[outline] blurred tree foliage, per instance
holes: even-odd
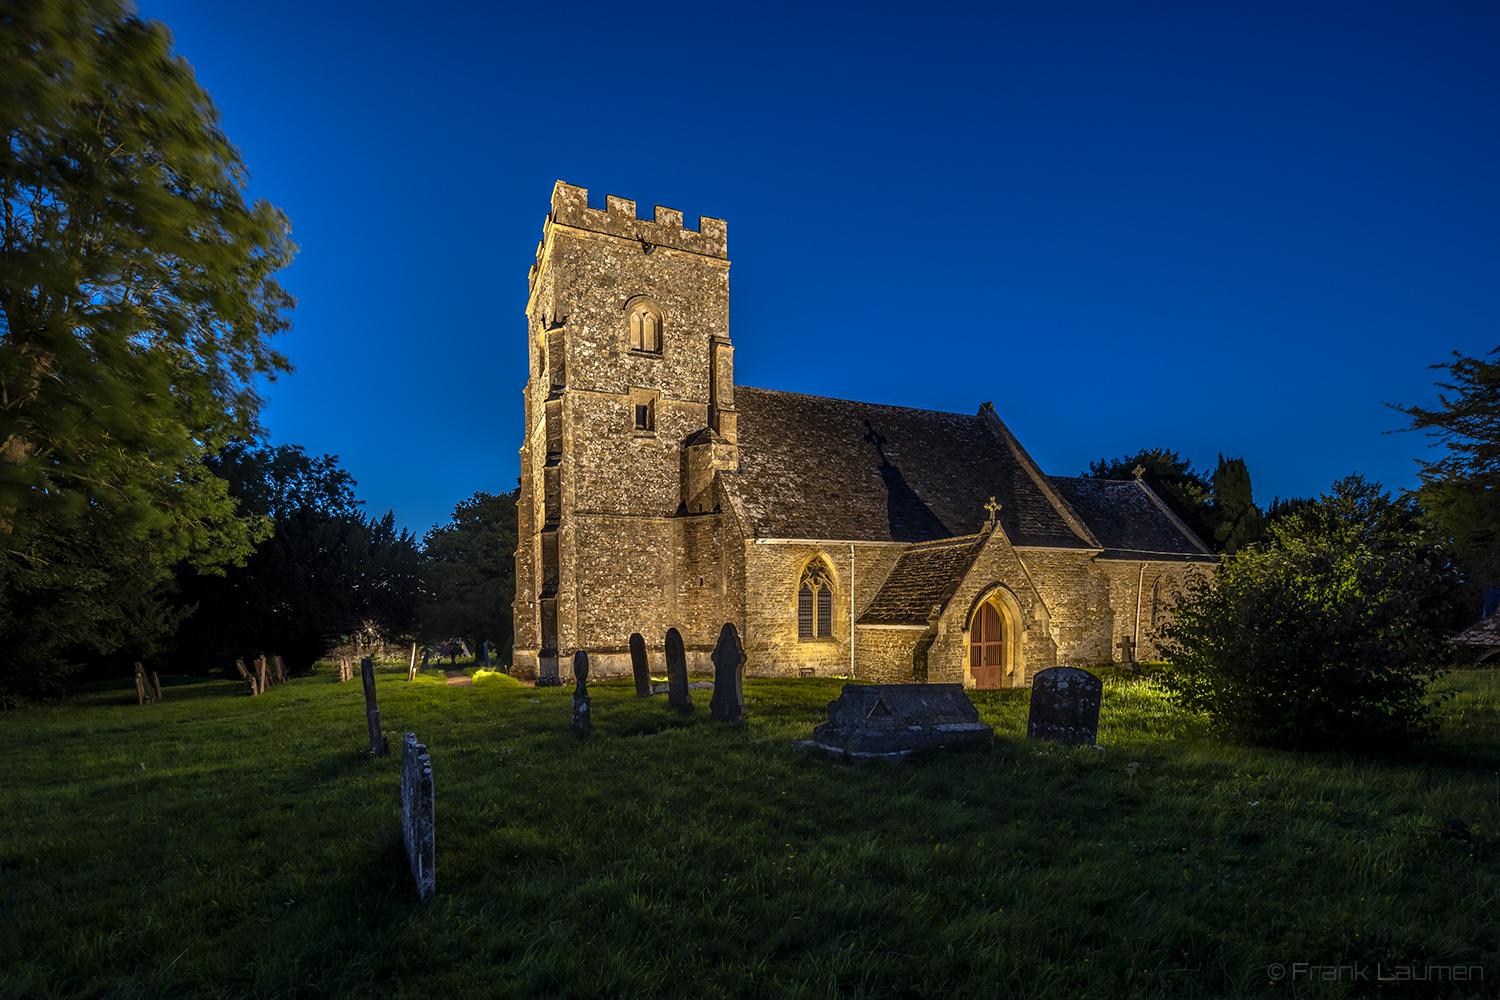
[[[513,636],[512,604],[515,594],[515,553],[517,546],[517,490],[498,496],[479,491],[456,506],[449,523],[430,530],[424,540],[424,571],[429,598],[421,610],[424,637],[433,643],[460,636],[477,652],[486,640],[502,659],[508,659]]]
[[[1216,729],[1232,738],[1256,744],[1304,748],[1370,745],[1432,736],[1437,725],[1427,695],[1429,683],[1452,662],[1453,651],[1443,640],[1461,619],[1465,593],[1447,547],[1425,532],[1422,512],[1408,496],[1397,500],[1357,475],[1336,483],[1329,494],[1301,504],[1270,523],[1265,541],[1226,557],[1215,579],[1199,578],[1181,595],[1157,642],[1172,666],[1160,678],[1179,705],[1207,713]]]
[[[184,671],[231,667],[234,660],[268,652],[282,655],[291,669],[306,669],[345,636],[366,632],[391,641],[415,638],[421,586],[421,554],[411,533],[396,531],[392,512],[378,520],[362,516],[353,493],[355,482],[334,456],[310,457],[298,446],[254,447],[235,441],[207,462],[228,483],[231,493],[248,510],[272,521],[275,530],[243,565],[213,576],[184,567],[179,576],[181,607],[192,612],[178,629],[174,662]]]
[[[1449,374],[1449,380],[1436,383],[1441,390],[1439,408],[1395,407],[1412,418],[1411,430],[1423,430],[1437,438],[1446,453],[1436,462],[1422,462],[1419,502],[1450,538],[1469,572],[1479,581],[1492,584],[1500,580],[1500,364],[1455,353],[1453,361],[1432,366]]]
[[[208,574],[243,560],[266,530],[262,519],[244,516],[201,458],[232,437],[253,435],[260,403],[255,380],[291,369],[268,340],[288,327],[292,300],[272,277],[295,253],[285,216],[265,202],[245,203],[245,168],[187,62],[172,53],[169,31],[125,12],[118,0],[8,0],[0,14],[0,480],[0,700],[51,690],[81,657],[116,651],[139,655],[158,644],[174,620],[157,588],[180,559]]]

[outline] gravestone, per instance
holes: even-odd
[[[434,795],[430,759],[425,745],[417,743],[415,733],[406,733],[403,742],[402,765],[402,816],[404,841],[411,872],[422,901],[430,900],[435,893],[435,874]]]
[[[685,650],[681,636],[677,629],[671,627],[666,634],[665,648],[668,676],[668,690],[669,704],[675,708],[686,710],[693,708],[691,695],[689,691]]]
[[[248,692],[252,697],[259,693],[256,680],[252,672],[246,669],[243,659],[236,659],[235,665],[239,673],[246,683]]]
[[[1054,740],[1069,745],[1094,745],[1097,740],[1098,720],[1102,698],[1102,681],[1088,670],[1072,667],[1053,667],[1038,672],[1033,679],[1028,722],[1028,739]]]
[[[640,633],[634,633],[630,636],[629,645],[637,695],[641,697],[649,697],[652,693],[649,665],[643,637]]]
[[[135,662],[135,680],[138,697],[138,704],[145,704],[162,700],[160,684],[156,672],[152,671],[148,677],[141,662]]]
[[[574,654],[574,673],[576,684],[573,700],[572,726],[581,735],[586,735],[591,731],[590,696],[586,686],[589,669],[588,657],[586,651],[580,649]]]
[[[367,720],[370,742],[370,753],[375,756],[383,756],[388,750],[388,743],[381,728],[380,715],[377,705],[374,666],[371,658],[362,658],[361,663],[361,671],[367,710]]]
[[[710,709],[712,717],[717,720],[741,724],[746,720],[747,712],[743,691],[743,668],[746,658],[735,627],[732,623],[726,623],[721,630],[717,645],[711,657],[715,667],[715,677]]]
[[[829,722],[814,728],[812,740],[797,744],[842,754],[858,760],[901,759],[917,749],[989,742],[994,730],[979,720],[978,712],[960,684],[904,684],[862,685],[848,684],[828,707]]]

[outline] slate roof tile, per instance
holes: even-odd
[[[944,607],[967,573],[989,535],[980,534],[935,542],[914,544],[905,551],[876,596],[857,621],[858,625],[921,625],[927,623],[929,614],[934,606]]]
[[[1189,529],[1171,514],[1149,488],[1137,480],[1107,480],[1088,478],[1051,476],[1049,480],[1077,515],[1083,519],[1105,549],[1100,558],[1124,558],[1147,553],[1160,557],[1194,561],[1212,561],[1217,559]]]
[[[721,475],[720,482],[755,537],[917,542],[975,534],[988,517],[984,506],[992,495],[1003,506],[998,520],[1013,544],[1086,549],[1090,548],[984,417],[867,403],[739,386],[735,388],[741,472]]]

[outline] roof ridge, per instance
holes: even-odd
[[[907,548],[902,554],[914,549],[926,549],[965,544],[973,544],[980,541],[988,535],[985,531],[972,534],[908,543]]]
[[[851,403],[863,406],[870,406],[921,413],[928,413],[975,419],[977,415],[955,411],[930,409],[869,401],[804,393],[788,390],[782,390],[736,384],[734,391],[738,392],[748,389],[754,392],[763,392],[804,397],[808,399],[823,400],[840,403]]]

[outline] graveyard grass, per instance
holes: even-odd
[[[130,681],[100,686],[68,702],[0,715],[0,995],[8,997],[926,997],[1493,997],[1500,988],[1496,898],[1500,878],[1500,688],[1495,671],[1451,674],[1444,735],[1436,745],[1372,756],[1239,749],[1212,741],[1198,719],[1168,709],[1153,684],[1107,679],[1098,749],[1025,742],[1026,691],[974,693],[981,715],[998,730],[991,747],[927,751],[900,765],[852,766],[795,752],[842,686],[836,679],[746,680],[750,722],[741,728],[711,721],[704,690],[689,716],[670,711],[664,695],[639,700],[629,681],[592,684],[594,733],[581,740],[569,729],[572,688],[535,689],[486,673],[470,688],[446,687],[438,670],[407,683],[403,663],[379,671],[380,709],[394,749],[408,730],[430,747],[436,791],[437,898],[418,904],[400,843],[399,756],[369,757],[360,683],[339,683],[329,667],[250,699],[238,683],[164,678],[165,702],[138,707]],[[1483,966],[1483,982],[1374,982],[1377,962],[1387,976],[1408,965]],[[1359,982],[1292,978],[1296,963],[1366,969]]]

